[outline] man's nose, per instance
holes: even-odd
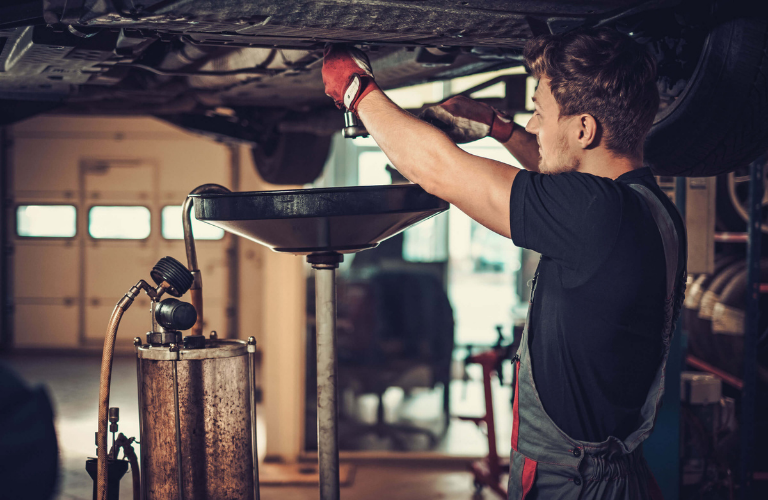
[[[530,118],[525,128],[526,131],[532,134],[537,134],[538,131],[535,126],[533,117],[531,118]]]

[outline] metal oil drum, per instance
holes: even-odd
[[[253,500],[255,495],[254,448],[255,413],[251,413],[254,360],[250,343],[236,340],[205,340],[205,347],[193,349],[163,346],[137,346],[141,449],[142,491],[144,500]]]

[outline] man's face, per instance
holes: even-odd
[[[542,77],[533,96],[535,111],[525,128],[528,132],[536,135],[539,146],[539,169],[541,173],[553,174],[578,170],[580,163],[579,156],[580,148],[573,147],[566,131],[574,117],[560,118],[560,112],[559,107],[551,92],[548,79]]]

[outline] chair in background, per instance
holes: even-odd
[[[450,416],[450,371],[454,341],[454,324],[452,308],[441,282],[434,274],[397,271],[383,271],[376,274],[367,282],[348,286],[344,316],[350,321],[351,330],[339,339],[339,386],[341,390],[352,389],[356,395],[375,394],[378,398],[377,419],[375,424],[345,423],[346,431],[340,437],[343,444],[369,433],[391,438],[394,445],[400,449],[408,448],[403,437],[410,434],[420,434],[427,437],[432,448],[437,442],[437,434],[420,426],[385,422],[383,396],[389,387],[401,387],[407,395],[414,388],[434,388],[439,384],[443,389],[443,431],[447,426]]]

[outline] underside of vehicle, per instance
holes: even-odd
[[[669,0],[515,1],[497,0],[449,1],[361,0],[280,0],[251,1],[241,0],[10,0],[0,6],[0,123],[6,124],[46,111],[86,114],[153,115],[192,130],[252,143],[257,166],[267,179],[279,183],[309,183],[320,173],[332,134],[343,127],[342,115],[324,94],[320,72],[325,43],[353,43],[368,53],[379,84],[384,90],[522,65],[523,46],[534,36],[608,24],[649,46],[657,58],[662,105],[646,145],[646,159],[659,174],[703,176],[731,171],[750,162],[768,147],[768,122],[762,119],[768,104],[767,21],[744,5]],[[507,97],[492,103],[510,112],[523,112],[525,85],[507,85]],[[302,144],[315,154],[299,168],[289,169],[285,151]]]

